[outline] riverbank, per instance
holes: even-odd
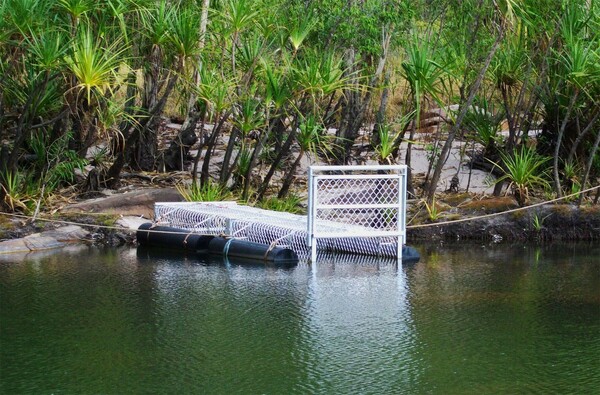
[[[500,207],[504,210],[496,210],[493,204],[504,199],[491,199],[482,200],[478,209],[470,208],[465,208],[449,212],[436,221],[429,221],[422,224],[408,225],[407,236],[409,242],[420,241],[446,241],[469,240],[500,242],[538,242],[573,241],[593,241],[600,240],[600,206],[583,206],[579,207],[569,204],[552,204],[513,212],[514,208]]]
[[[564,241],[600,241],[600,205],[550,204],[519,208],[512,197],[494,197],[463,193],[445,193],[440,195],[435,204],[435,208],[428,208],[420,200],[409,201],[407,217],[407,235],[408,243],[455,241],[459,240],[490,241],[496,243],[520,241],[540,243]],[[184,201],[179,192],[171,188],[147,188],[84,201],[68,205],[53,213],[44,213],[34,221],[26,216],[0,215],[0,253],[36,251],[57,248],[76,242],[115,247],[125,245],[135,245],[135,231],[141,223],[154,221],[152,208],[156,201]],[[73,232],[74,225],[80,228]]]

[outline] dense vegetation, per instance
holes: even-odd
[[[369,136],[371,158],[383,163],[411,163],[411,149],[423,116],[432,108],[447,108],[448,128],[432,136],[430,169],[423,185],[410,185],[413,192],[432,200],[446,159],[455,138],[483,148],[479,163],[498,174],[498,192],[509,183],[519,203],[525,204],[533,186],[560,197],[596,184],[600,175],[600,36],[600,8],[594,0],[450,0],[430,1],[350,0],[346,2],[301,0],[3,0],[0,6],[0,201],[4,209],[28,211],[60,187],[75,182],[74,169],[93,166],[80,190],[90,191],[117,186],[123,170],[169,171],[186,169],[192,147],[200,153],[190,160],[195,187],[215,183],[244,197],[262,200],[275,190],[279,197],[287,196],[293,185],[293,175],[305,154],[333,163],[356,163],[360,159],[353,142],[363,130]],[[185,121],[179,135],[161,149],[161,121],[166,112]],[[541,129],[536,145],[529,143],[530,131]],[[282,182],[272,183],[275,175],[281,173]],[[402,141],[409,143],[407,149],[399,149]],[[509,134],[500,134],[503,124]],[[227,145],[218,145],[223,135]]]

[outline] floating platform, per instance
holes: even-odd
[[[308,176],[308,200],[307,215],[297,215],[284,212],[276,212],[229,202],[155,203],[155,226],[166,226],[181,229],[195,234],[220,235],[263,245],[290,249],[296,253],[300,259],[309,259],[315,263],[318,253],[329,252],[401,259],[414,261],[418,259],[418,253],[409,247],[404,246],[406,238],[406,201],[407,167],[402,165],[384,165],[380,166],[310,166]]]
[[[181,203],[155,203],[155,225],[182,229],[201,235],[221,235],[251,242],[291,249],[302,259],[309,259],[311,250],[308,245],[307,216],[272,211],[238,204],[234,202],[185,202]],[[362,226],[317,219],[315,225],[318,229],[337,234],[337,238],[328,238],[320,241],[317,248],[321,252],[335,252],[396,258],[398,248],[398,237],[364,237],[365,232],[376,231]],[[404,246],[403,255],[406,259],[418,260],[418,255],[415,250]]]

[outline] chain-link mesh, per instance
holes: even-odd
[[[398,242],[403,243],[405,236],[405,204],[406,168],[402,166],[338,166],[332,167],[316,166],[310,168],[309,229],[311,243],[315,243],[318,249],[333,247],[338,250],[358,253],[396,257],[398,253]],[[347,227],[354,234],[352,238],[345,237],[335,230],[325,228],[320,225],[322,220]]]
[[[239,205],[232,202],[222,203],[155,203],[155,216],[157,224],[193,231],[198,233],[215,235],[224,234],[254,242],[283,246],[293,249],[303,259],[309,257],[309,250],[306,243],[307,237],[307,217],[281,212],[274,212],[257,208]],[[359,254],[388,256],[392,257],[396,256],[396,240],[390,237],[387,243],[370,239],[363,239],[355,237],[340,238],[323,240],[319,245],[319,249],[329,251],[336,251]],[[362,230],[360,228],[321,220],[318,225],[322,229],[327,229],[332,232],[347,232],[350,236]]]
[[[397,219],[401,214],[398,199],[398,180],[384,179],[332,179],[328,178],[322,179],[317,177],[315,181],[316,195],[316,207],[315,218],[336,222],[347,223],[380,230],[389,230],[394,231],[398,229]]]

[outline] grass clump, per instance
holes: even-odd
[[[295,214],[305,214],[305,209],[301,205],[302,199],[296,195],[290,195],[284,198],[271,197],[258,203],[257,206],[264,209],[276,211],[287,212]]]
[[[191,202],[221,201],[231,198],[230,192],[218,184],[210,181],[201,184],[193,183],[189,186],[181,185],[182,184],[176,186],[178,191],[186,201]]]
[[[547,218],[551,216],[553,214],[549,214],[545,216],[541,216],[537,213],[533,213],[531,225],[536,232],[540,232],[544,227],[544,222]]]

